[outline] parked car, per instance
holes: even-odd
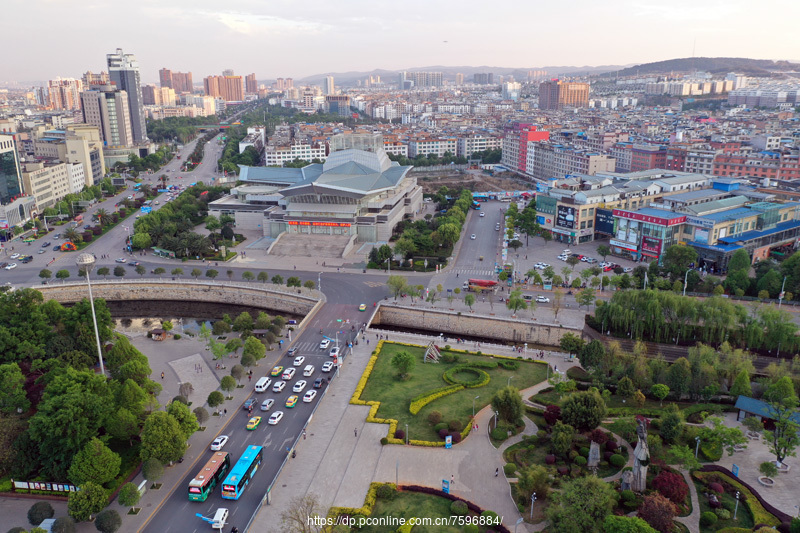
[[[539,294],[536,298],[536,302],[541,303],[549,303],[550,301],[551,300],[547,297],[540,295]]]

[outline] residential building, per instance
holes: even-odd
[[[269,167],[276,166],[282,167],[284,163],[300,160],[307,161],[320,160],[324,161],[326,157],[326,147],[322,144],[310,144],[300,141],[277,146],[271,144],[265,147],[264,155],[265,161],[265,166]]]
[[[323,95],[334,95],[335,93],[334,76],[326,76],[324,80]]]
[[[98,75],[90,71],[88,71],[82,76],[83,87],[89,88],[93,85],[105,85],[110,84],[110,79],[108,73],[102,70]]]
[[[502,84],[501,97],[505,100],[511,100],[516,101],[520,98],[521,84],[517,82],[505,82]]]
[[[325,97],[326,106],[329,113],[336,114],[340,116],[348,116],[351,114],[350,105],[350,95],[329,95]]]
[[[442,72],[406,72],[401,74],[404,80],[413,82],[413,87],[441,87],[443,84],[443,77]]]
[[[455,78],[455,85],[458,86],[464,85],[464,74],[462,73],[456,73]]]
[[[451,155],[455,155],[457,151],[457,142],[455,137],[419,137],[409,139],[408,144],[408,157],[413,158],[419,155],[426,156],[433,153],[439,157],[443,157],[448,151]]]
[[[32,131],[35,158],[57,159],[71,165],[80,164],[85,182],[83,186],[91,186],[99,183],[105,175],[104,152],[100,131],[97,126],[89,124],[66,125],[63,129],[52,130],[42,126],[35,127]]]
[[[83,88],[83,81],[72,78],[59,78],[48,81],[48,93],[50,108],[57,110],[66,110],[68,111],[81,109],[80,94]]]
[[[26,194],[33,196],[39,211],[54,206],[70,192],[70,172],[67,167],[72,165],[59,162],[55,163],[49,162],[33,162],[24,164],[22,173],[23,185]]]
[[[559,80],[550,80],[541,83],[539,86],[539,108],[546,110],[560,110],[566,107],[588,107],[589,101],[589,83],[566,82]]]
[[[257,81],[254,72],[245,77],[245,92],[248,94],[256,94],[258,91]]]
[[[241,102],[245,100],[244,95],[244,88],[242,76],[212,76],[204,78],[204,84],[205,94],[209,96],[222,98],[226,102]]]
[[[456,154],[459,157],[465,157],[469,158],[473,153],[499,149],[502,147],[502,138],[494,136],[490,136],[481,134],[471,134],[457,137]]]
[[[537,126],[531,123],[521,122],[515,121],[505,125],[502,146],[502,164],[516,172],[525,173],[527,168],[528,159],[527,155],[529,143],[549,140],[550,133],[547,131],[538,131]]]
[[[101,137],[106,146],[123,147],[128,147],[134,144],[134,139],[129,112],[128,95],[126,91],[117,89],[112,85],[96,86],[92,90],[81,92],[84,122],[95,126],[99,129]]]
[[[122,48],[117,48],[115,53],[107,55],[107,62],[111,81],[119,90],[127,92],[128,113],[132,136],[132,143],[138,144],[147,141],[144,106],[142,96],[139,68],[138,62],[133,54],[124,54]]]

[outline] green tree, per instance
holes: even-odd
[[[654,529],[646,522],[640,518],[624,516],[608,515],[603,522],[601,532],[604,533],[659,533]]]
[[[663,384],[654,384],[651,389],[651,394],[660,401],[660,405],[663,406],[663,401],[669,394],[670,390],[668,386]]]
[[[728,270],[729,274],[738,271],[744,270],[746,275],[749,270],[751,265],[751,259],[746,249],[740,247],[731,257],[728,264]]]
[[[618,382],[617,389],[617,394],[622,397],[626,399],[630,399],[633,395],[636,390],[633,381],[628,377],[626,376],[621,378]]]
[[[561,406],[562,418],[564,422],[580,430],[588,430],[595,429],[601,423],[607,412],[605,402],[598,392],[594,391],[580,391],[572,394],[565,399]]]
[[[666,456],[667,463],[676,464],[682,468],[689,471],[699,468],[700,464],[699,460],[695,456],[694,450],[687,445],[673,445],[668,450]]]
[[[265,283],[269,280],[269,276],[268,273],[264,271],[260,271],[257,276],[257,280],[263,282],[261,283]]]
[[[570,256],[569,258],[568,256],[566,263],[570,266],[572,271],[574,271],[575,266],[580,263],[580,259],[579,258],[574,256]]]
[[[219,273],[216,269],[210,269],[205,272],[205,276],[212,280],[218,277]]]
[[[122,486],[118,494],[118,500],[121,505],[130,507],[135,506],[139,502],[141,495],[136,484],[129,482]]]
[[[153,272],[154,274],[159,276],[163,275],[166,271],[166,269],[162,267],[158,267],[153,270]]]
[[[665,410],[661,417],[661,435],[664,440],[669,443],[675,442],[683,434],[683,419],[679,409],[675,404],[670,404]]]
[[[56,278],[61,280],[64,281],[70,277],[70,273],[69,271],[65,269],[60,269],[62,270],[57,271],[55,275]]]
[[[315,282],[311,280],[308,280],[303,283],[303,286],[309,289],[313,289],[312,290],[316,288],[316,284]]]
[[[26,412],[30,407],[30,402],[27,397],[25,389],[25,377],[17,363],[14,362],[0,365],[0,412],[7,414],[15,413],[18,409]]]
[[[557,454],[561,455],[565,455],[571,448],[575,433],[574,427],[568,424],[564,424],[561,420],[558,420],[552,430],[550,438],[553,451]]]
[[[797,414],[798,400],[796,396],[792,395],[780,399],[775,398],[769,402],[770,416],[774,423],[774,430],[764,432],[764,436],[768,449],[776,458],[776,463],[782,463],[785,458],[796,456],[796,449],[800,441],[799,431],[800,425],[794,421]]]
[[[250,271],[244,271],[242,274],[242,279],[249,282],[254,280],[255,279],[255,275]]]
[[[51,529],[52,533],[75,533],[76,531],[75,521],[69,516],[61,516],[55,520]]]
[[[142,433],[140,455],[143,460],[153,458],[163,463],[175,462],[184,455],[186,448],[186,439],[181,427],[177,420],[166,412],[156,411],[149,416],[145,422]],[[173,402],[173,404],[180,404],[180,402]]]
[[[71,517],[77,521],[84,521],[89,520],[91,516],[101,511],[108,503],[106,490],[99,485],[91,482],[88,482],[81,486],[78,491],[69,493],[68,506],[68,512]]]
[[[102,533],[114,533],[122,526],[122,520],[118,512],[113,509],[107,509],[98,513],[95,522],[96,529]]]
[[[254,321],[251,314],[245,311],[240,313],[234,321],[232,327],[233,331],[240,332],[248,331],[252,331],[254,325]]]
[[[193,268],[190,274],[190,275],[196,279],[202,274],[202,271],[199,269],[195,268],[194,270]]]
[[[472,311],[472,306],[474,305],[475,301],[475,297],[474,295],[470,293],[471,294],[466,294],[464,297],[464,302]]]
[[[688,391],[691,379],[691,366],[688,360],[684,357],[680,357],[670,365],[667,375],[667,383],[671,390],[675,392],[678,399],[679,399]]]
[[[752,390],[749,372],[743,369],[737,375],[730,390],[730,395],[737,397],[741,395],[743,396],[752,397]]]
[[[610,247],[606,245],[601,245],[597,247],[597,253],[602,257],[604,261],[608,255],[610,255],[611,251]]]
[[[597,340],[592,340],[584,346],[581,349],[578,353],[578,358],[582,367],[588,371],[590,371],[600,366],[605,358],[605,349],[602,343]]]
[[[560,493],[554,493],[552,497],[552,503],[546,511],[546,516],[550,521],[552,529],[561,533],[584,533],[596,530],[606,517],[610,515],[617,501],[616,494],[611,485],[594,476],[579,478],[562,483],[562,489]]]
[[[251,336],[246,339],[244,345],[243,352],[243,356],[247,355],[253,357],[255,361],[257,361],[265,357],[266,352],[266,348],[263,343],[256,338]]]
[[[51,279],[53,274],[50,270],[46,269],[42,269],[39,273],[39,277],[43,279],[43,280],[47,280]]]
[[[32,525],[37,526],[45,520],[53,517],[55,513],[50,503],[42,501],[34,503],[28,511],[27,515],[29,523]]]
[[[97,269],[97,274],[104,277],[104,279],[107,279],[107,277],[111,272],[109,268],[107,267],[101,267]]]
[[[596,298],[595,290],[591,288],[587,287],[579,291],[576,296],[576,301],[580,307],[585,305],[587,308],[595,302]]]
[[[172,401],[167,407],[167,413],[178,423],[185,442],[189,439],[193,433],[199,430],[199,424],[195,415],[192,413],[187,405],[180,401]]]
[[[407,281],[403,276],[395,275],[390,275],[387,280],[387,284],[395,300],[397,300],[397,298],[405,289],[406,291],[408,286]]]
[[[493,397],[491,404],[494,410],[499,414],[500,418],[509,422],[516,422],[522,415],[524,406],[522,400],[519,390],[515,387],[511,386],[507,386],[498,390]]]
[[[788,376],[784,376],[768,386],[763,396],[767,402],[776,403],[780,403],[786,400],[797,400],[792,378]]]
[[[735,451],[735,447],[746,445],[748,439],[738,427],[728,427],[724,425],[723,420],[719,417],[710,417],[705,421],[712,423],[711,427],[706,426],[701,429],[699,436],[704,443],[709,443],[716,447],[720,447],[727,451],[729,456],[733,455]]]
[[[198,423],[201,427],[209,419],[209,415],[207,410],[203,407],[197,407],[192,411],[196,418]]]
[[[231,393],[236,387],[236,380],[231,376],[224,376],[220,381],[220,388],[227,393]]]
[[[690,246],[680,245],[675,244],[669,247],[666,251],[662,261],[664,270],[669,273],[672,280],[674,280],[685,275],[685,273],[690,264],[697,262],[697,253],[695,249]]]
[[[570,333],[565,333],[561,338],[559,342],[561,349],[567,352],[572,356],[580,352],[584,345],[584,341],[577,335]]]
[[[162,477],[164,472],[164,466],[162,462],[155,458],[151,458],[144,461],[142,465],[142,473],[145,479],[149,481],[156,481]]]
[[[286,283],[287,287],[299,287],[302,285],[302,281],[299,277],[295,276],[292,276],[287,279]]]
[[[152,240],[151,236],[147,233],[135,233],[131,238],[131,244],[134,249],[143,250],[152,247]]]
[[[523,297],[520,290],[515,290],[510,293],[506,303],[507,308],[511,310],[515,315],[518,310],[527,308],[527,304]]]
[[[397,370],[400,377],[404,379],[408,377],[409,374],[416,364],[416,360],[413,355],[405,351],[399,351],[391,358],[391,365]]]
[[[217,391],[212,391],[209,395],[207,399],[207,403],[211,408],[215,408],[223,404],[225,400],[224,396],[221,392]]]
[[[544,465],[530,465],[519,472],[517,486],[517,492],[520,498],[526,501],[530,501],[532,494],[536,493],[538,499],[547,499],[552,481],[549,473],[547,469]]]
[[[139,277],[143,277],[143,275],[147,272],[146,268],[142,265],[137,265],[135,268],[135,272],[141,276]]]
[[[91,482],[102,485],[114,479],[120,471],[121,459],[119,455],[111,450],[101,441],[94,436],[73,458],[68,474],[68,479],[78,486]]]

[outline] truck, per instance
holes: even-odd
[[[463,283],[462,287],[466,290],[474,291],[478,288],[483,291],[491,289],[497,285],[498,281],[488,280],[474,279],[470,279]]]

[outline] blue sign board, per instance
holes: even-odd
[[[152,211],[152,207],[150,206],[144,206],[140,208],[142,214],[148,214]]]
[[[157,192],[161,193],[168,192],[169,192],[169,189],[158,189]]]
[[[445,494],[449,494],[450,483],[448,480],[444,479],[442,481],[442,490]]]
[[[738,465],[734,464],[732,466],[732,472],[734,476],[738,477],[739,473],[739,469]]]
[[[446,449],[450,449],[452,446],[452,436],[448,435],[446,438],[445,447]]]

